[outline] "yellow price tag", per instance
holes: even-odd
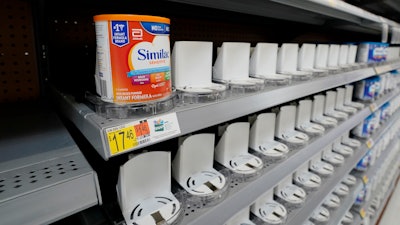
[[[365,174],[362,179],[365,185],[366,184],[367,184],[369,180],[367,176]]]
[[[366,144],[369,149],[373,147],[374,143],[373,138],[372,140],[371,138],[367,140]]]
[[[376,103],[372,103],[371,105],[370,103],[370,108],[371,112],[375,112],[376,111],[378,107],[377,107]]]
[[[136,135],[134,126],[129,126],[124,128],[123,128],[112,131],[107,132],[107,137],[109,145],[109,147],[111,155],[113,155],[133,148],[138,145],[137,138],[136,140]]]
[[[366,212],[364,208],[363,207],[360,211],[360,215],[362,219],[363,218],[366,216]]]

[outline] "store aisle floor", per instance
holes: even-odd
[[[397,184],[396,188],[389,201],[384,212],[380,221],[377,225],[400,225],[399,217],[400,207],[400,184],[398,181]]]

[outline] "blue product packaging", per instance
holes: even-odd
[[[366,63],[370,63],[386,61],[387,53],[387,49],[389,45],[390,44],[378,42],[363,42],[358,45],[357,58],[357,62]]]
[[[355,97],[361,100],[366,101],[371,101],[373,100],[375,96],[376,86],[377,86],[376,82],[379,81],[375,78],[377,77],[372,77],[365,79],[356,83],[355,88]]]

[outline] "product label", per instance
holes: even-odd
[[[121,47],[128,44],[129,43],[128,24],[126,21],[112,21],[111,24],[111,40],[114,45]]]
[[[171,55],[170,50],[169,34],[170,28],[169,24],[151,22],[129,21],[109,21],[107,28],[107,38],[103,38],[109,42],[107,43],[102,42],[99,48],[98,54],[102,61],[106,66],[99,66],[99,76],[105,73],[110,73],[110,79],[104,79],[103,86],[106,90],[101,93],[107,93],[107,95],[102,95],[102,100],[118,103],[141,103],[164,98],[169,96],[172,92],[170,60]],[[96,26],[102,22],[96,22]]]

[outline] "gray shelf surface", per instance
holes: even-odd
[[[354,203],[357,197],[359,192],[362,190],[363,186],[363,184],[361,180],[358,180],[358,182],[355,187],[350,190],[350,194],[341,202],[340,207],[333,212],[331,212],[330,219],[327,224],[328,225],[336,225],[340,224],[340,222],[345,214],[345,213],[349,211]]]
[[[0,112],[0,120],[2,125],[0,129],[0,151],[2,155],[0,159],[0,224],[10,225],[31,224],[47,224],[58,220],[90,207],[101,203],[99,188],[96,174],[90,166],[68,132],[54,112],[49,109],[45,103],[38,105],[14,105]]]
[[[394,140],[391,141],[391,142],[383,153],[375,163],[372,167],[368,168],[368,170],[363,173],[360,174],[364,174],[362,175],[358,174],[358,177],[362,177],[363,175],[367,175],[365,176],[370,177],[376,176],[375,175],[381,167],[380,166],[385,160],[389,154],[390,151],[393,147],[398,139]],[[353,212],[357,212],[357,208],[359,210],[364,209],[364,210],[368,209],[372,202],[370,201],[374,198],[370,196],[370,200],[368,202],[364,202],[362,205],[353,210]],[[392,186],[395,181],[396,181],[400,171],[398,171],[397,174],[396,179],[392,181]],[[380,205],[385,205],[387,200],[387,197],[385,198],[386,200]],[[360,214],[357,214],[358,216],[357,220],[361,220]],[[400,155],[398,153],[397,157],[397,160],[400,159]],[[357,222],[353,224],[360,224],[360,222]],[[391,190],[386,193],[391,193]],[[372,193],[375,194],[377,193]]]
[[[183,105],[179,105],[169,112],[155,116],[141,117],[129,119],[109,119],[99,116],[86,104],[76,102],[73,97],[54,89],[55,102],[61,110],[77,127],[102,157],[106,160],[118,154],[111,154],[109,148],[106,136],[105,129],[122,126],[133,122],[165,115],[176,114],[180,129],[180,133],[149,143],[142,144],[122,152],[119,154],[123,154],[152,144],[183,135],[208,127],[215,125],[246,115],[278,105],[289,101],[360,80],[371,76],[376,75],[376,68],[382,68],[381,71],[389,71],[400,67],[400,62],[394,62],[389,64],[375,67],[371,67],[314,79],[309,81],[301,82],[295,82],[288,86],[278,87],[268,87],[264,90],[256,93],[246,94],[238,96],[230,96],[223,100],[210,103]]]
[[[327,21],[336,20],[335,27],[346,29],[353,29],[361,32],[374,33],[381,33],[381,24],[387,24],[398,28],[399,24],[393,21],[374,14],[344,2],[327,0],[305,0],[301,1],[295,0],[272,0],[268,1],[258,0],[252,1],[250,5],[247,1],[239,0],[234,1],[230,0],[215,1],[209,0],[170,0],[170,1],[188,4],[219,9],[243,13],[260,16],[299,22],[318,25],[322,25]]]
[[[400,170],[398,170],[397,174],[395,177],[395,178],[390,185],[390,186],[384,198],[384,201],[380,204],[380,208],[378,209],[376,215],[371,220],[375,222],[370,224],[375,224],[375,223],[379,217],[388,201],[396,186],[395,184],[400,175]],[[354,222],[351,224],[358,225],[362,225],[362,219],[360,215],[358,213],[357,216],[355,216]],[[370,206],[371,202],[371,201],[367,202],[361,207],[365,209],[366,209]],[[370,199],[374,199],[372,195]],[[354,210],[353,212],[355,212]]]
[[[336,138],[341,136],[345,132],[350,130],[366,118],[371,112],[370,108],[366,107],[336,127],[330,130],[323,136],[312,141],[305,147],[301,149],[292,151],[293,153],[287,159],[268,168],[263,174],[253,181],[245,183],[235,183],[230,190],[226,199],[217,205],[216,206],[202,209],[197,209],[190,212],[183,218],[182,224],[192,225],[215,224],[222,224],[242,209],[252,204],[259,196],[275,186],[283,179],[294,172],[297,168],[316,154],[320,153],[325,146],[333,142]],[[391,92],[378,100],[374,103],[379,107],[380,106],[397,95],[397,92]],[[321,198],[319,199],[315,198],[314,202],[321,202]],[[335,180],[340,178],[339,175]]]
[[[396,182],[398,178],[400,175],[400,171],[398,171],[395,179],[392,183],[391,186],[384,199],[383,204],[381,204],[379,208],[376,212],[377,212],[375,216],[371,219],[372,223],[370,224],[376,224],[376,223],[380,217],[383,212],[384,209],[390,198],[394,191],[396,187]]]
[[[301,224],[305,222],[310,216],[315,209],[322,204],[325,198],[328,194],[332,192],[336,185],[342,180],[345,175],[350,173],[357,164],[361,158],[362,159],[369,149],[365,143],[359,148],[360,149],[355,150],[353,155],[345,160],[345,164],[335,169],[334,175],[326,180],[317,191],[308,196],[304,205],[298,210],[293,211],[293,213],[289,214],[286,224],[291,225]],[[375,143],[383,136],[390,127],[398,118],[400,113],[396,113],[396,114],[392,116],[391,120],[389,121],[383,126],[377,132],[372,135],[371,139],[375,141]],[[380,101],[377,104],[378,108],[386,101]],[[392,94],[387,97],[397,96]],[[388,98],[383,98],[385,100]],[[385,157],[385,155],[382,156]]]
[[[352,191],[352,193],[349,198],[348,196],[346,199],[341,205],[338,211],[333,214],[328,224],[329,225],[335,225],[339,224],[340,221],[343,216],[351,207],[355,201],[355,199],[361,189],[357,188]],[[351,173],[354,175],[359,178],[359,186],[363,185],[361,181],[362,180],[364,175],[368,177],[370,177],[374,175],[379,167],[378,165],[380,165],[387,156],[389,151],[384,151],[384,155],[383,153],[380,158],[375,162],[374,166],[368,169],[367,171],[363,172],[359,172]],[[400,113],[397,113],[385,126],[376,133],[374,134],[372,138],[373,140],[377,140],[381,138],[386,132],[389,127],[397,120],[400,114]],[[396,140],[392,140],[392,142],[388,145],[387,149],[390,149],[393,145]],[[367,149],[367,145],[364,145],[364,150],[365,148],[364,155],[366,153]],[[363,154],[361,157],[362,158]]]

